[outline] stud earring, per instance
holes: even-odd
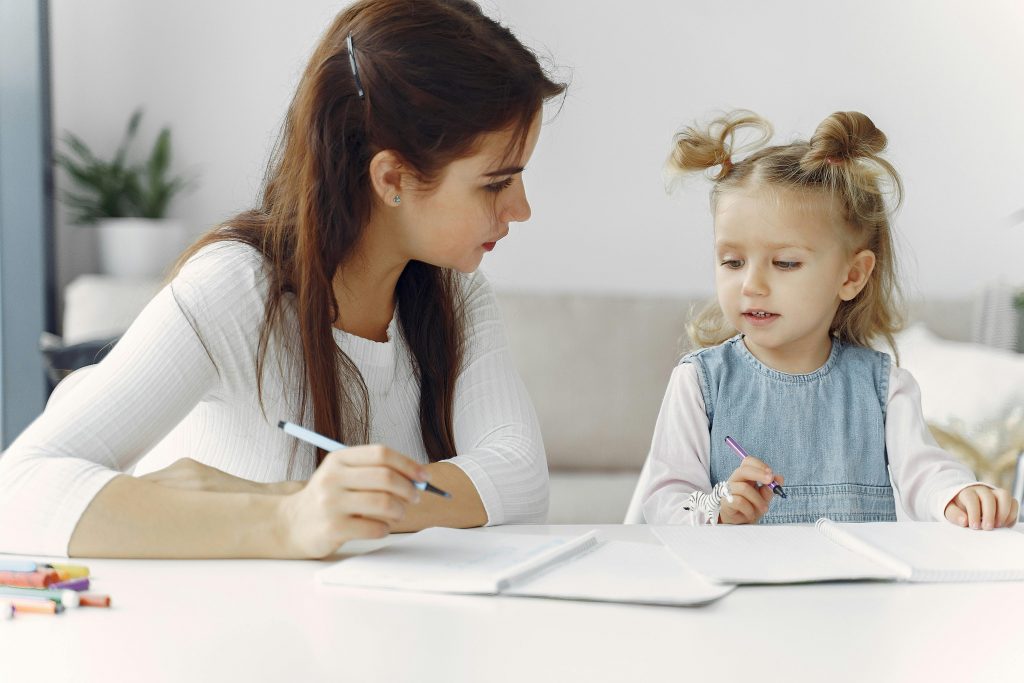
[[[392,200],[394,204],[394,205],[398,205],[401,203],[401,199],[399,195],[395,195]]]

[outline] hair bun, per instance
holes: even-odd
[[[810,149],[806,161],[812,163],[839,163],[843,161],[860,157],[874,157],[882,152],[888,143],[884,133],[876,127],[870,118],[862,112],[835,112],[828,117],[818,126],[810,140]]]

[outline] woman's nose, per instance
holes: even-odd
[[[503,222],[525,222],[531,217],[532,213],[530,205],[525,192],[525,188],[521,181],[516,183],[509,189],[507,202],[503,208],[500,216]]]

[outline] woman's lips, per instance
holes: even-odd
[[[489,252],[493,250],[496,246],[496,242],[487,242],[482,245],[485,250]]]

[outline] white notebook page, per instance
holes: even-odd
[[[829,540],[812,526],[747,526],[719,525],[698,527],[670,526],[653,526],[652,530],[675,556],[696,572],[714,581],[725,583],[796,583],[835,580],[874,579],[898,579],[893,570],[849,550]]]
[[[961,528],[946,522],[867,523],[856,524],[829,522],[829,526],[839,528],[842,533],[850,534],[901,560],[913,569],[912,580],[930,581],[945,580],[954,581],[977,580],[1024,579],[1024,535],[1015,529],[975,530]]]
[[[607,541],[599,547],[569,561],[560,564],[534,579],[509,587],[503,594],[521,596],[663,605],[703,605],[730,593],[736,586],[711,582],[685,567],[663,545],[622,541]]]
[[[490,594],[498,592],[500,583],[510,570],[558,547],[569,545],[577,537],[497,533],[434,527],[412,534],[376,551],[344,560],[318,572],[319,581],[328,584],[453,593],[477,593]]]

